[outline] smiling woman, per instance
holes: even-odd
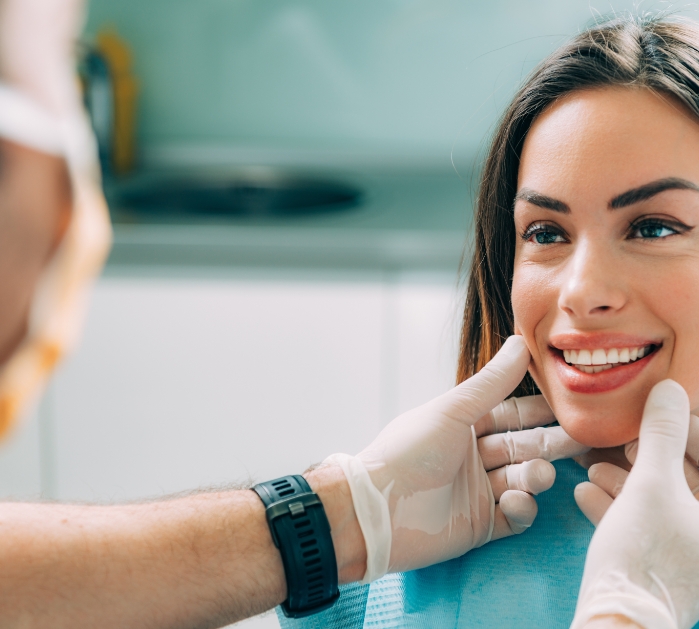
[[[694,349],[699,341],[697,318],[699,277],[699,152],[699,29],[694,23],[624,19],[603,24],[583,33],[544,62],[515,97],[495,137],[483,175],[476,222],[476,244],[464,321],[459,381],[478,370],[512,332],[523,334],[534,358],[519,393],[541,389],[562,426],[575,439],[590,446],[607,447],[623,444],[637,437],[644,402],[652,386],[665,378],[674,378],[686,388],[693,406],[699,406],[699,360]]]

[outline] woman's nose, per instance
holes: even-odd
[[[623,286],[623,277],[613,258],[600,248],[581,243],[577,247],[567,266],[559,296],[559,308],[574,318],[597,317],[612,314],[623,308],[627,301],[627,296]]]

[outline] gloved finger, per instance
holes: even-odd
[[[685,459],[683,463],[685,475],[689,488],[693,495],[699,499],[699,470],[689,461]]]
[[[440,412],[471,425],[475,423],[510,394],[521,381],[526,373],[531,357],[523,338],[519,336],[511,336],[506,341],[498,353],[478,373],[432,402],[438,406]]]
[[[584,482],[577,485],[574,491],[574,496],[579,508],[592,524],[597,527],[602,518],[613,502],[613,498],[601,488],[590,482]]]
[[[591,466],[588,471],[589,480],[595,485],[602,489],[613,499],[617,497],[623,487],[629,472],[617,466],[607,462],[601,462]]]
[[[496,503],[506,490],[517,490],[524,491],[530,494],[536,495],[551,488],[555,480],[556,471],[552,464],[539,458],[520,464],[510,465],[488,472],[488,476]]]
[[[509,431],[515,431],[550,424],[555,421],[555,415],[542,395],[536,395],[519,398],[510,398],[497,405],[494,409],[482,417],[474,426],[478,437],[488,434],[501,433]]]
[[[699,467],[699,418],[695,415],[690,415],[689,429],[686,453],[688,459],[693,463],[695,467]]]
[[[539,427],[522,431],[488,435],[478,439],[478,448],[484,467],[488,471],[511,464],[520,463],[538,458],[550,461],[577,456],[591,449],[575,441],[559,426],[546,428]]]
[[[495,518],[493,532],[491,540],[495,540],[515,534],[521,533],[531,526],[535,519],[538,512],[538,507],[535,499],[529,493],[513,490],[509,490],[502,495],[499,503],[495,508]]]
[[[641,470],[658,471],[669,471],[677,475],[684,474],[683,467],[689,427],[689,401],[685,390],[675,381],[668,379],[657,384],[652,388],[645,405],[638,442],[638,449],[633,468],[630,474],[633,478]],[[651,476],[657,479],[657,474]]]
[[[699,471],[694,463],[685,458],[683,464],[684,474],[691,492],[699,500]],[[636,460],[638,449],[638,439],[626,445],[625,452],[627,459],[633,464]]]

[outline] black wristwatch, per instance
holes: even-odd
[[[322,503],[302,476],[294,475],[258,484],[252,487],[266,507],[266,516],[274,543],[280,552],[285,572],[288,592],[287,597],[281,606],[285,616],[293,618],[300,618],[325,610],[332,606],[339,597],[337,563],[329,525]]]

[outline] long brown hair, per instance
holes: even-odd
[[[553,53],[538,66],[517,93],[499,123],[484,164],[476,204],[475,230],[456,382],[461,382],[477,372],[493,357],[507,337],[513,333],[513,317],[511,295],[516,235],[513,214],[521,149],[525,138],[535,118],[552,103],[565,95],[577,90],[609,86],[643,87],[675,96],[699,118],[699,23],[688,20],[629,15],[598,24],[581,33]],[[516,390],[514,395],[529,395],[538,390],[528,374]]]

